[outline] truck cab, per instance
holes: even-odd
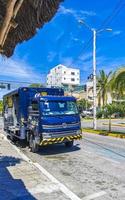
[[[73,145],[73,141],[77,139],[81,139],[82,135],[81,130],[81,125],[80,118],[77,107],[76,103],[76,99],[73,97],[64,96],[64,93],[62,89],[52,88],[21,88],[15,93],[6,95],[4,98],[4,127],[7,133],[11,135],[11,138],[17,138],[23,140],[27,140],[32,151],[34,152],[38,151],[39,145],[43,146],[51,144],[64,143],[66,147],[70,147]],[[11,100],[11,108],[9,108],[7,103],[7,99]]]

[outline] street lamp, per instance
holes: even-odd
[[[105,29],[96,30],[95,28],[91,28],[84,20],[79,20],[79,23],[85,25],[87,29],[88,28],[93,34],[93,128],[95,131],[97,126],[96,117],[96,99],[97,95],[96,88],[96,38],[98,33],[105,31],[111,31],[113,30],[109,28]]]

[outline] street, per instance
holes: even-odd
[[[99,200],[125,200],[125,175],[124,171],[125,165],[125,139],[119,139],[97,135],[90,134],[86,133],[83,133],[83,139],[80,141],[76,141],[73,147],[68,149],[63,145],[52,145],[44,147],[41,147],[39,153],[34,153],[30,152],[28,147],[22,148],[17,142],[16,147],[22,151],[26,156],[32,160],[32,162],[37,163],[58,180],[63,184],[71,191],[76,195],[77,195],[79,199],[84,200],[98,199]],[[52,199],[49,196],[47,199],[48,200]],[[0,120],[1,126],[2,124],[2,120]],[[64,199],[68,199],[65,196]]]
[[[111,199],[120,200],[125,200],[125,176],[124,172],[125,164],[125,141],[120,139],[114,139],[109,137],[99,136],[83,133],[84,137],[82,141],[75,143],[74,147],[70,149],[66,149],[63,145],[56,145],[44,147],[41,148],[38,154],[31,153],[28,148],[22,149],[23,153],[29,157],[33,162],[37,162],[62,183],[75,193],[79,198],[84,200],[86,196],[92,195],[91,199],[106,200],[113,200]],[[98,198],[94,198],[93,194],[100,194]]]
[[[112,131],[124,133],[125,131],[125,119],[112,119]],[[97,129],[102,130],[109,130],[108,121],[108,119],[98,119],[97,122]],[[88,120],[82,119],[82,127],[85,128],[92,128],[93,126],[93,120]],[[119,125],[123,124],[122,125],[122,126]]]

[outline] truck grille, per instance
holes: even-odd
[[[42,126],[44,130],[45,129],[52,129],[65,128],[70,128],[78,126],[80,126],[80,125],[79,121],[78,123],[69,123],[71,124],[64,123],[60,125],[44,125]]]

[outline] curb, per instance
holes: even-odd
[[[112,124],[112,126],[121,127],[125,127],[125,124]],[[108,123],[103,123],[103,125],[108,125]]]
[[[104,136],[108,136],[122,139],[125,139],[125,134],[123,133],[124,134],[118,133],[114,133],[102,132],[99,130],[96,131],[92,130],[88,129],[90,130],[86,129],[82,129],[84,135],[84,132],[92,134],[100,135]]]

